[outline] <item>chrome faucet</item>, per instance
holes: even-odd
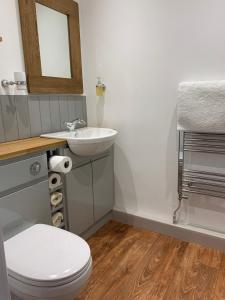
[[[86,126],[86,122],[83,120],[79,118],[76,119],[70,122],[66,122],[64,123],[67,128],[68,129],[70,130],[68,131],[75,131],[75,129],[79,128],[84,127]]]

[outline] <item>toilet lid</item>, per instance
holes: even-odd
[[[90,249],[86,241],[71,233],[48,225],[39,224],[33,226],[11,238],[4,243],[5,249],[6,261],[9,275],[19,280],[40,286],[41,285],[54,286],[63,282],[72,280],[84,272],[90,263],[91,257]]]

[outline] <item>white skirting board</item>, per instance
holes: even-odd
[[[169,224],[169,223],[137,216],[116,210],[114,210],[112,214],[112,219],[119,221],[126,224],[152,231],[171,236],[180,240],[186,241],[188,242],[200,244],[205,246],[217,249],[225,252],[225,234],[216,233],[211,231],[198,228],[190,226]]]

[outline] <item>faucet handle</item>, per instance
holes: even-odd
[[[79,118],[77,118],[70,123],[72,123],[79,124],[77,125],[85,126],[86,124],[86,123],[83,119]]]
[[[69,131],[73,131],[77,128],[85,127],[86,126],[86,122],[83,120],[79,118],[76,119],[71,122],[66,122],[64,123],[65,125],[69,130]]]
[[[65,125],[68,130],[69,128],[69,131],[74,131],[75,129],[75,123],[73,122],[64,122],[64,126]]]

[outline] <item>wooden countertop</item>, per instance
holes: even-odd
[[[65,140],[57,139],[44,138],[38,137],[33,137],[35,138],[31,138],[22,140],[11,141],[13,142],[0,143],[0,160],[13,158],[24,155],[44,150],[47,150],[56,147],[60,147],[66,145],[67,142]]]

